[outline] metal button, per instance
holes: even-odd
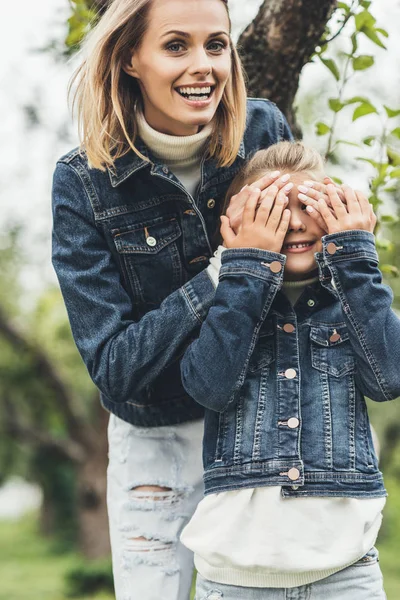
[[[209,199],[207,203],[207,207],[210,209],[214,208],[216,203],[214,199]]]
[[[164,166],[162,169],[162,171],[166,174],[168,174],[169,170],[168,167]]]
[[[327,252],[331,255],[335,254],[336,253],[338,249],[335,243],[331,242],[327,245]]]
[[[291,486],[292,490],[296,491],[299,487],[300,486],[294,485]]]
[[[282,264],[278,261],[274,261],[270,263],[270,270],[274,273],[279,273],[282,269]]]
[[[314,307],[315,303],[316,302],[312,299],[310,299],[307,301],[307,305],[310,307]]]
[[[290,368],[285,371],[285,377],[289,379],[292,379],[296,377],[296,370],[292,368]]]
[[[331,343],[332,342],[336,342],[340,340],[341,338],[340,334],[339,334],[336,332],[332,334],[329,339]]]
[[[149,246],[154,247],[157,243],[156,239],[154,237],[150,236],[149,235],[146,239],[146,242]]]
[[[289,479],[293,481],[298,479],[300,476],[300,471],[296,468],[292,468],[288,471],[288,475]]]
[[[288,427],[292,429],[294,429],[298,427],[300,423],[299,419],[294,417],[291,417],[287,422]]]
[[[283,330],[287,333],[293,333],[295,331],[295,327],[292,324],[288,323],[283,326]]]

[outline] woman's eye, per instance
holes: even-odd
[[[167,46],[167,50],[169,50],[173,53],[175,53],[180,52],[183,48],[183,44],[179,43],[180,42],[177,42],[170,44]]]
[[[208,49],[213,52],[219,52],[225,49],[226,48],[226,44],[222,42],[216,41],[215,42],[211,42],[208,46]]]

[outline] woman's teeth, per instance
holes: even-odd
[[[192,101],[207,100],[211,94],[212,88],[210,87],[197,88],[189,87],[184,87],[182,88],[177,88],[178,93],[187,99]]]

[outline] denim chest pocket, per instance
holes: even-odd
[[[350,342],[347,328],[345,324],[340,324],[334,327],[326,325],[311,326],[310,331],[312,365],[315,369],[329,374],[335,377],[341,377],[347,374],[354,372],[355,366],[354,356]]]
[[[274,332],[271,325],[266,327],[260,334],[252,355],[248,367],[249,372],[256,372],[262,369],[268,368],[270,364],[274,362],[275,358],[275,339]]]
[[[180,225],[176,217],[167,217],[163,216],[146,222],[125,225],[111,230],[116,249],[124,267],[124,271],[133,292],[133,299],[135,304],[142,304],[149,308],[159,306],[165,297],[183,284],[182,263],[179,248],[179,242],[182,234]]]

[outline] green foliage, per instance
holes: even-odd
[[[80,561],[70,569],[67,572],[65,576],[66,584],[66,596],[72,598],[79,598],[86,593],[91,596],[95,593],[102,592],[106,592],[113,593],[114,591],[111,560],[106,561],[94,561],[90,563],[83,563]]]
[[[65,43],[70,53],[71,53],[78,49],[81,42],[90,29],[96,21],[97,15],[96,11],[88,7],[86,0],[70,0],[72,14],[68,20],[68,34]]]

